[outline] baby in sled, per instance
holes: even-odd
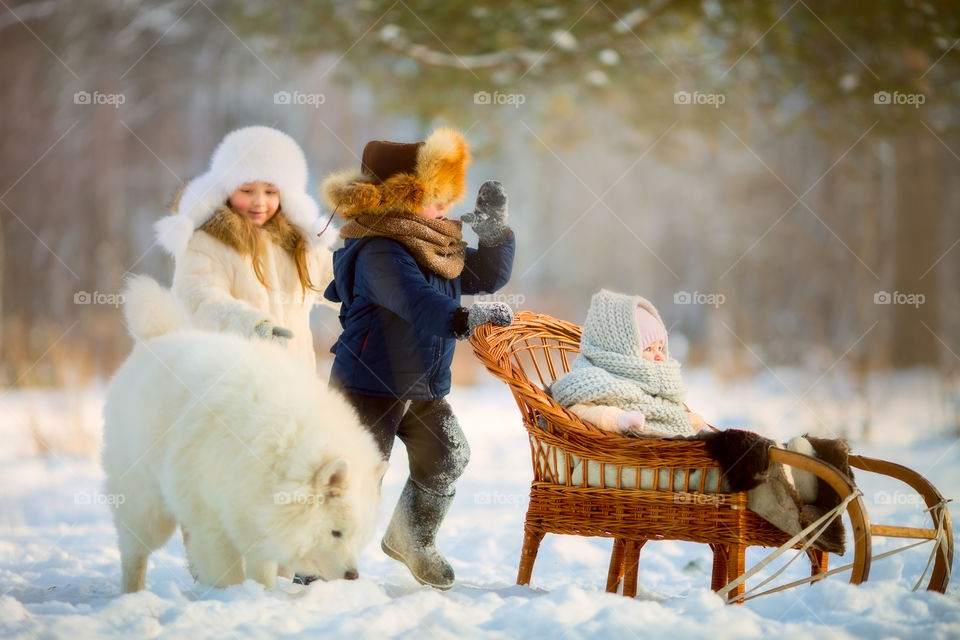
[[[733,429],[722,431],[711,428],[699,414],[689,411],[684,403],[685,391],[678,362],[669,356],[667,331],[655,307],[645,298],[603,290],[594,295],[581,334],[580,352],[569,373],[555,381],[549,391],[555,400],[577,416],[605,431],[640,437],[703,439],[708,454],[718,461],[722,473],[721,492],[748,491],[748,507],[785,532],[794,535],[837,503],[836,493],[811,473],[768,462],[769,447],[775,446],[824,459],[852,478],[846,458],[850,448],[846,441],[800,436],[782,445],[750,432]],[[843,526],[837,519],[815,545],[825,551],[843,553]],[[587,468],[588,485],[606,485],[607,479],[600,480],[601,470]],[[652,474],[641,471],[637,488],[652,489]],[[717,487],[716,479],[707,478],[706,487]],[[583,468],[572,472],[583,475]]]

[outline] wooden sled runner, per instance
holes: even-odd
[[[945,499],[924,477],[908,468],[890,462],[853,455],[848,459],[851,467],[901,480],[925,500],[933,528],[871,524],[859,489],[831,465],[803,454],[771,448],[770,460],[809,471],[828,483],[842,499],[839,507],[809,527],[805,538],[789,536],[747,509],[747,493],[721,493],[719,466],[706,455],[702,442],[630,438],[600,430],[558,405],[543,389],[569,370],[579,350],[580,326],[522,310],[509,327],[480,326],[470,340],[476,356],[494,376],[507,384],[517,401],[530,442],[534,474],[527,513],[517,584],[529,584],[541,540],[548,533],[612,538],[614,542],[605,590],[636,596],[639,553],[648,540],[677,540],[709,544],[713,552],[712,588],[733,603],[850,571],[849,581],[856,585],[868,579],[871,561],[926,542],[934,546],[918,587],[932,567],[926,589],[944,592],[949,581],[953,555],[953,534]],[[745,581],[765,568],[771,556],[748,569],[744,555],[748,546],[775,547],[775,555],[798,548],[811,562],[811,577],[759,590],[779,575],[778,571],[748,592]],[[853,563],[830,570],[828,554],[810,547],[819,531],[844,512],[849,517],[847,556],[852,549]],[[909,546],[872,557],[873,535],[918,540]]]

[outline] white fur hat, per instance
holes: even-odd
[[[292,138],[279,130],[264,126],[251,126],[231,131],[219,144],[212,157],[209,170],[188,183],[179,200],[175,213],[158,220],[154,226],[158,241],[171,255],[178,256],[185,249],[194,230],[206,222],[240,185],[249,182],[262,181],[271,183],[278,188],[281,209],[289,222],[296,226],[311,243],[328,245],[336,237],[335,233],[325,234],[322,238],[317,236],[324,225],[319,215],[317,202],[307,193],[307,166],[303,152]]]

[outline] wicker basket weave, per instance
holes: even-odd
[[[746,546],[779,546],[790,538],[746,508],[746,493],[722,493],[718,464],[706,455],[703,443],[662,439],[629,438],[600,430],[559,405],[543,390],[568,371],[579,350],[580,326],[529,312],[519,312],[510,327],[482,326],[470,340],[476,356],[493,375],[507,384],[517,401],[530,442],[534,473],[517,584],[529,584],[540,541],[546,533],[607,537],[615,539],[607,582],[607,591],[617,591],[622,580],[624,595],[635,596],[639,550],[646,541],[664,539],[706,543],[714,550],[713,589],[718,589],[743,572]],[[826,571],[827,555],[816,551],[811,556],[815,573]],[[654,477],[651,487],[636,488],[640,476]]]

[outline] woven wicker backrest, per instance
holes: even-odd
[[[600,430],[571,413],[554,401],[545,391],[550,384],[569,370],[579,350],[581,327],[549,316],[521,311],[516,314],[513,324],[507,327],[481,326],[473,335],[471,342],[476,355],[492,374],[510,387],[520,409],[531,443],[535,481],[571,484],[573,476],[571,472],[578,460],[591,460],[601,464],[601,475],[607,465],[635,469],[638,478],[641,469],[681,469],[688,478],[692,470],[716,469],[716,463],[704,454],[703,443],[654,439],[627,438]],[[618,487],[622,471],[618,467],[616,474]],[[586,474],[581,473],[581,483],[586,484]]]

